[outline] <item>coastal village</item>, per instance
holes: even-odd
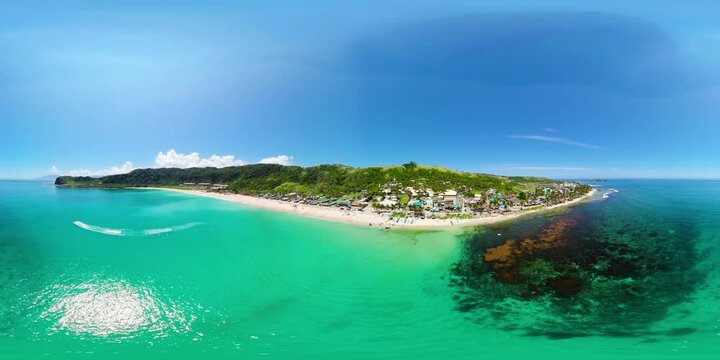
[[[443,191],[437,191],[424,187],[405,186],[394,180],[384,184],[373,192],[364,191],[351,197],[330,197],[319,194],[307,195],[294,192],[285,193],[243,194],[264,199],[281,201],[298,205],[308,205],[322,207],[333,207],[343,211],[376,213],[385,216],[390,221],[401,222],[412,222],[418,219],[467,219],[496,216],[509,213],[514,213],[542,208],[559,204],[578,198],[588,193],[592,189],[587,185],[570,181],[537,184],[534,189],[525,190],[514,193],[507,193],[491,188],[480,191],[448,188]],[[219,193],[229,193],[228,186],[223,184],[201,183],[183,183],[182,188]]]
[[[55,184],[60,186],[97,188],[150,188],[171,190],[220,199],[255,207],[335,221],[386,228],[399,227],[437,227],[486,223],[505,220],[534,211],[573,203],[594,193],[589,185],[572,181],[558,181],[537,177],[507,176],[461,172],[439,167],[423,166],[411,162],[397,166],[355,168],[339,164],[326,164],[307,167],[258,164],[221,168],[179,168],[137,169],[129,173],[96,178],[63,176],[57,178]]]

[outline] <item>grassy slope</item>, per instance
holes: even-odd
[[[126,174],[107,176],[99,178],[77,177],[59,177],[55,184],[73,187],[93,187],[112,188],[138,186],[177,186],[186,182],[199,183],[203,182],[229,184],[232,191],[247,193],[257,193],[274,192],[280,193],[297,192],[307,194],[324,194],[334,196],[354,196],[364,191],[370,194],[380,193],[385,185],[395,183],[397,187],[411,186],[416,189],[430,189],[439,192],[450,188],[467,192],[477,192],[492,188],[506,192],[516,192],[522,190],[532,190],[537,183],[553,181],[545,178],[525,177],[506,177],[486,174],[468,173],[435,166],[422,166],[412,165],[359,168],[354,168],[342,165],[320,165],[311,167],[285,166],[270,164],[256,164],[238,167],[174,169],[176,168],[150,169],[138,169]]]

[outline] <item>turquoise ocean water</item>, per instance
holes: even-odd
[[[614,188],[620,191],[568,209],[486,227],[437,232],[381,231],[257,210],[215,200],[153,190],[92,190],[64,189],[37,182],[0,182],[0,358],[27,358],[241,358],[260,356],[275,358],[411,358],[556,359],[560,358],[709,359],[720,356],[720,181],[603,181],[602,189]],[[512,266],[483,262],[485,252],[513,240],[526,240]]]

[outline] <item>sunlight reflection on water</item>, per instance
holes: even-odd
[[[40,315],[41,319],[52,321],[51,332],[68,331],[75,333],[103,337],[129,338],[149,334],[155,337],[162,337],[174,333],[184,333],[189,331],[195,316],[184,311],[179,304],[169,301],[162,301],[150,287],[134,286],[124,281],[106,281],[102,282],[88,282],[77,285],[54,285],[47,288],[37,297],[35,303],[46,308]]]

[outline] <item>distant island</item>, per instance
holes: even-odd
[[[455,171],[441,167],[423,166],[412,162],[397,166],[357,168],[337,164],[307,167],[260,164],[220,168],[159,168],[137,169],[129,173],[96,178],[64,176],[56,178],[55,185],[78,188],[146,188],[171,190],[228,200],[252,206],[293,213],[319,218],[384,228],[413,226],[417,227],[452,226],[492,222],[511,218],[533,211],[573,203],[592,194],[594,190],[588,185],[577,182],[559,181],[538,177],[503,176]]]

